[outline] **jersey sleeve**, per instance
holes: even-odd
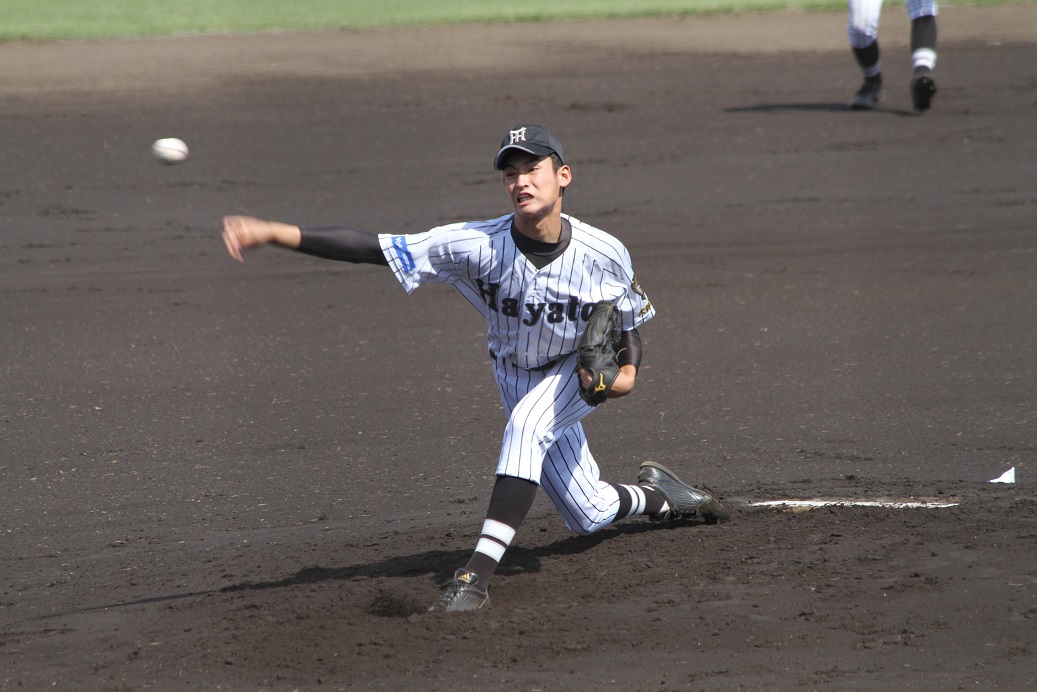
[[[631,260],[628,252],[624,246],[622,254],[622,266],[619,272],[625,281],[625,291],[615,303],[622,316],[623,323],[622,327],[625,332],[641,326],[655,315],[655,308],[642,288],[633,269]]]
[[[382,234],[377,238],[391,270],[406,291],[410,293],[423,283],[452,283],[456,278],[456,253],[452,245],[455,227],[447,226],[420,233],[396,235]]]
[[[406,291],[410,293],[423,283],[444,283],[459,287],[469,278],[471,260],[485,249],[491,235],[510,227],[510,215],[486,221],[471,221],[441,226],[422,233],[397,235],[383,234],[378,237],[381,249],[392,271]]]

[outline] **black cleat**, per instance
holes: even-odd
[[[936,93],[937,89],[930,70],[926,68],[917,68],[914,73],[910,88],[913,106],[916,111],[922,112],[930,108],[932,99]]]
[[[680,519],[697,517],[710,524],[715,524],[721,521],[728,521],[731,517],[730,511],[710,488],[696,488],[684,483],[671,471],[664,466],[652,461],[647,461],[641,464],[637,482],[661,493],[665,498],[669,506],[667,510],[650,516],[651,521],[658,523],[666,521],[676,521]]]
[[[875,82],[865,81],[849,103],[848,106],[851,110],[870,110],[874,108],[884,101],[885,96],[881,82]]]
[[[488,592],[477,587],[478,575],[461,567],[455,573],[453,580],[446,585],[444,592],[429,609],[430,612],[439,611],[451,612],[456,611],[465,611],[478,609],[490,606]]]

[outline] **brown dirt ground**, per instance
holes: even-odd
[[[1037,371],[1037,192],[1037,5],[945,9],[941,21],[940,92],[929,114],[910,112],[904,11],[891,7],[882,18],[889,101],[875,113],[844,110],[859,80],[843,42],[843,14],[766,16],[0,46],[0,422],[0,689],[633,689],[1033,689],[1037,684],[1037,509],[1034,493]],[[444,221],[497,215],[505,206],[489,162],[500,134],[515,121],[545,120],[564,140],[577,176],[566,209],[624,239],[660,316],[645,329],[646,360],[635,396],[606,406],[586,423],[605,477],[627,483],[649,457],[720,489],[738,509],[730,524],[657,529],[633,520],[588,537],[572,537],[540,498],[495,579],[492,610],[448,616],[425,614],[442,581],[467,559],[483,515],[503,421],[486,364],[479,319],[446,289],[427,288],[408,298],[386,272],[260,250],[242,268],[226,259],[215,233],[221,214],[240,211],[316,225],[343,221],[374,230],[420,230]],[[959,503],[947,508],[832,507],[799,513],[756,508],[750,501],[815,497],[935,499]],[[185,165],[163,168],[148,157],[151,140],[182,136],[194,151]],[[1016,485],[987,482],[1014,466]]]

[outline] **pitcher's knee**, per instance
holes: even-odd
[[[571,515],[565,519],[566,527],[573,533],[577,535],[589,535],[611,524],[614,517],[614,512],[611,516],[604,513],[597,512],[591,516],[582,514],[576,515]]]

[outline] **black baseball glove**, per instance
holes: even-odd
[[[591,385],[588,389],[581,388],[581,396],[587,403],[596,406],[606,401],[608,394],[620,372],[620,368],[617,362],[617,350],[622,334],[619,319],[619,310],[611,303],[602,301],[595,304],[582,335],[578,350],[578,366],[589,371],[592,377]]]

